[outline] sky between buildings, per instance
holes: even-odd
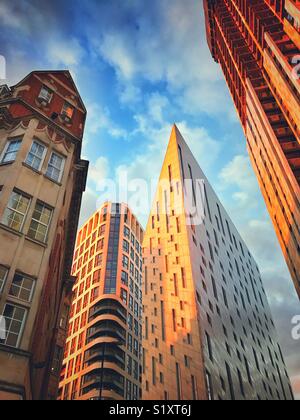
[[[214,63],[207,48],[201,0],[91,0],[83,2],[79,0],[52,1],[28,0],[0,0],[0,54],[7,59],[7,80],[0,83],[14,84],[32,70],[53,69],[70,69],[88,110],[88,116],[83,145],[83,156],[91,162],[87,190],[84,196],[81,218],[81,223],[94,212],[104,198],[112,198],[101,190],[101,180],[107,178],[118,180],[126,170],[129,180],[144,178],[149,182],[158,178],[172,125],[176,123],[259,264],[295,391],[300,399],[300,341],[291,340],[291,319],[300,312],[300,306],[277,241],[246,152],[246,142],[219,66]],[[151,203],[150,198],[143,214],[137,214],[145,227]],[[136,205],[132,202],[133,212]]]

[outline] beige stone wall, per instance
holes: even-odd
[[[6,302],[11,302],[28,309],[28,314],[24,329],[22,333],[19,349],[30,352],[33,338],[34,328],[47,273],[49,269],[49,261],[58,231],[63,233],[62,239],[65,239],[64,231],[68,216],[74,185],[74,144],[55,143],[55,135],[51,139],[46,129],[38,129],[38,119],[32,119],[27,127],[21,124],[12,130],[0,129],[0,154],[4,148],[7,141],[12,138],[22,138],[22,144],[14,163],[0,166],[0,186],[3,186],[0,197],[0,265],[6,266],[9,270],[4,289],[0,297],[0,313],[2,313]],[[17,233],[1,224],[3,214],[14,187],[32,197],[29,210],[21,233]],[[27,237],[32,214],[37,200],[42,201],[54,209],[51,223],[46,244],[42,244]],[[27,374],[28,361],[4,354],[0,351],[1,379],[17,384],[22,385]],[[32,302],[28,304],[9,296],[10,285],[16,271],[23,273],[36,280],[35,288]],[[40,140],[47,148],[47,152],[41,172],[36,172],[24,165],[25,160],[30,149],[33,139]],[[44,176],[49,158],[52,151],[56,151],[66,158],[63,176],[60,184],[55,183]],[[61,276],[63,260],[62,253],[60,263],[58,259],[58,271]],[[41,331],[41,340],[43,337],[43,331]],[[49,315],[54,315],[50,311]],[[64,224],[58,228],[61,223]]]

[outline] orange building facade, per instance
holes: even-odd
[[[72,306],[59,392],[59,400],[136,400],[140,398],[141,392],[142,319],[142,252],[143,230],[137,219],[125,204],[105,203],[86,223],[78,233],[72,273],[77,279],[73,292]]]
[[[0,340],[0,399],[56,399],[64,342],[64,337],[73,281],[71,274],[72,258],[82,196],[86,182],[88,162],[81,159],[81,146],[86,116],[86,110],[69,71],[37,71],[30,74],[13,87],[0,86],[0,313],[5,321],[5,333]]]
[[[220,64],[245,132],[249,154],[279,241],[298,294],[300,297],[300,188],[300,80],[299,56],[300,46],[300,2],[293,0],[204,0],[208,44],[215,60]]]
[[[256,263],[175,125],[173,129],[161,173],[160,180],[146,231],[143,245],[144,271],[143,303],[144,309],[143,400],[288,400],[294,398],[258,267]]]

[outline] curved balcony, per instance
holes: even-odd
[[[119,318],[126,325],[127,313],[126,309],[116,300],[112,299],[103,299],[92,307],[89,314],[89,322],[90,322],[97,317],[103,315],[113,315]]]
[[[122,397],[124,396],[124,377],[115,371],[111,369],[105,369],[104,368],[102,372],[100,368],[88,374],[83,377],[83,380],[81,394],[83,396],[89,393],[94,390],[99,390],[114,392]]]
[[[90,328],[88,329],[87,334],[87,344],[97,338],[102,337],[108,337],[113,338],[118,340],[122,345],[126,343],[126,332],[125,328],[121,327],[116,321],[110,320],[104,320],[98,322]]]
[[[124,370],[125,368],[125,352],[120,349],[117,344],[111,343],[102,343],[94,346],[85,353],[84,359],[85,367],[89,367],[95,363],[100,362],[105,362],[112,363],[116,365],[120,368]]]

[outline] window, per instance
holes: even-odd
[[[35,284],[35,280],[32,279],[27,277],[20,274],[15,274],[9,293],[9,295],[17,298],[23,301],[27,302],[31,302],[33,294]]]
[[[52,98],[52,94],[53,94],[51,90],[45,86],[44,85],[41,89],[40,93],[38,97],[38,99],[49,104]]]
[[[213,355],[212,344],[211,339],[208,333],[205,333],[206,337],[206,340],[208,352],[210,360],[212,361],[214,360]]]
[[[207,389],[208,395],[208,399],[211,400],[209,401],[214,400],[213,387],[212,378],[209,372],[206,369],[206,376],[205,374],[206,380]]]
[[[127,305],[127,294],[126,290],[122,288],[121,291],[121,298],[124,304]]]
[[[125,240],[123,240],[123,251],[127,253],[129,253],[129,242]]]
[[[123,258],[122,263],[124,268],[128,269],[129,265],[129,260],[127,256],[123,255]]]
[[[2,292],[3,287],[5,283],[7,277],[8,271],[5,267],[0,266],[0,292]]]
[[[6,321],[6,336],[5,340],[0,340],[4,344],[11,347],[18,347],[25,322],[27,313],[26,309],[20,307],[12,304],[6,304],[4,310],[3,315]]]
[[[31,148],[26,159],[25,163],[34,169],[38,171],[41,169],[45,155],[46,151],[46,147],[35,140],[32,144]]]
[[[124,236],[128,238],[129,240],[130,236],[130,229],[128,227],[124,226]]]
[[[128,274],[126,272],[122,271],[121,276],[121,280],[123,285],[124,284],[126,286],[128,286]]]
[[[14,139],[16,140],[11,140],[7,143],[1,158],[1,163],[10,163],[15,161],[16,157],[21,145],[21,140],[19,139]]]
[[[63,118],[70,121],[72,119],[74,112],[74,107],[67,102],[65,102],[62,109],[61,114]]]
[[[46,176],[53,180],[57,182],[60,182],[62,177],[65,161],[65,159],[61,156],[54,152],[52,152],[48,165],[47,171],[46,172]]]
[[[7,226],[19,232],[21,231],[23,226],[25,217],[27,213],[30,201],[30,199],[21,193],[13,191],[3,217],[3,223]]]
[[[52,210],[43,203],[37,203],[34,211],[29,229],[28,234],[30,238],[37,240],[41,242],[46,242],[46,240],[52,215]]]

